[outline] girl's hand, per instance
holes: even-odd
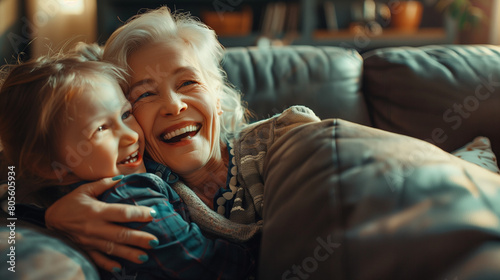
[[[118,181],[113,181],[110,177],[101,180],[83,185],[63,197],[48,208],[45,214],[46,227],[63,233],[85,250],[98,266],[108,271],[116,271],[122,268],[119,263],[108,258],[107,255],[112,255],[123,258],[136,263],[142,263],[147,257],[145,252],[129,245],[148,249],[153,247],[149,244],[157,244],[157,238],[152,234],[118,225],[114,223],[135,222],[150,222],[157,213],[149,207],[120,204],[109,204],[96,200],[98,196],[115,185]]]

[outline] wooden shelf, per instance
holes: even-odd
[[[445,27],[437,27],[435,28],[421,28],[415,31],[408,31],[392,29],[388,28],[383,30],[382,34],[376,35],[360,32],[354,32],[347,30],[334,31],[322,30],[316,30],[312,31],[309,40],[312,45],[328,45],[354,48],[362,52],[377,48],[401,46],[421,46],[435,44],[450,44],[454,42],[454,33]],[[305,40],[300,43],[308,43]]]
[[[358,33],[347,30],[334,31],[324,30],[317,30],[313,32],[313,38],[316,40],[346,39],[348,40],[353,39],[361,35],[368,37],[372,39],[389,40],[393,39],[402,40],[415,40],[442,39],[446,38],[447,34],[445,28],[423,28],[413,31],[392,29],[388,28],[389,29],[384,29],[382,33],[378,35],[374,35],[365,33]]]
[[[270,34],[262,27],[271,3],[281,2],[287,5],[286,12],[290,11],[291,5],[299,5],[297,22],[290,20],[297,28],[285,28],[281,32],[271,32],[271,36],[282,40],[287,31],[294,29],[297,35],[291,40],[285,38],[284,42],[296,45],[326,45],[352,47],[362,51],[379,47],[402,46],[415,46],[431,44],[446,44],[454,42],[453,31],[446,23],[435,25],[426,25],[433,28],[422,28],[414,32],[402,31],[386,28],[380,36],[361,32],[355,33],[348,30],[332,31],[318,29],[326,27],[320,18],[325,17],[324,6],[325,0],[292,0],[288,1],[282,0],[215,1],[207,0],[171,0],[166,4],[171,8],[176,8],[191,12],[195,16],[203,19],[203,12],[221,13],[227,16],[220,23],[222,27],[227,27],[229,18],[233,12],[242,12],[248,4],[253,16],[251,25],[240,35],[235,32],[219,32],[219,40],[225,47],[248,46],[255,45],[260,37]],[[116,18],[126,19],[135,14],[141,8],[156,8],[161,0],[147,0],[139,2],[128,0],[103,0],[98,2],[98,14],[99,40],[104,42],[112,32],[122,24]],[[337,15],[344,15],[348,13],[352,3],[348,0],[332,0],[338,9],[336,11]],[[339,17],[339,28],[348,28],[347,17]],[[223,3],[227,6],[214,5]],[[286,19],[290,19],[288,12]],[[276,17],[271,17],[274,21]]]

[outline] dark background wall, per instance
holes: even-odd
[[[96,0],[75,0],[87,3],[94,1],[93,16],[69,23],[56,24],[65,28],[69,39],[75,40],[84,28],[94,24],[95,34],[84,39],[104,43],[111,33],[133,15],[165,5],[172,9],[189,12],[203,20],[207,20],[207,12],[217,21],[212,26],[219,34],[219,39],[225,47],[242,46],[252,46],[260,43],[278,45],[294,44],[299,45],[328,45],[355,48],[361,52],[375,48],[395,46],[415,46],[433,44],[447,44],[456,42],[456,31],[435,7],[436,0],[420,0],[424,7],[422,20],[419,29],[411,32],[394,30],[390,21],[377,20],[383,29],[382,34],[373,34],[363,31],[353,31],[353,4],[363,2],[359,0],[296,0],[284,1],[262,0]],[[33,2],[40,1],[49,7],[45,12],[50,14],[50,20],[58,21],[57,11],[51,12],[50,5],[63,0],[0,0],[0,28],[5,21],[2,13],[15,14],[16,20],[3,25],[9,25],[0,30],[0,63],[11,62],[22,52],[26,58],[33,54],[37,55],[45,51],[30,43],[37,34],[44,34],[42,39],[47,40],[61,41],[61,31],[47,30],[47,26],[32,24],[37,21],[37,11],[27,9]],[[275,12],[280,10],[283,17],[282,28],[269,32],[269,28],[266,29],[266,16],[273,7]],[[334,4],[337,30],[328,30],[328,13],[325,8],[328,3]],[[240,27],[241,33],[225,29],[238,25],[236,21],[245,17],[248,28]],[[396,0],[376,0],[379,4],[404,2]],[[54,42],[53,47],[61,46],[65,42]],[[488,43],[482,39],[473,43]],[[16,10],[11,10],[14,3]]]

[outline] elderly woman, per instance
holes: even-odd
[[[223,52],[214,32],[198,21],[185,14],[172,15],[167,8],[161,8],[138,16],[114,32],[105,45],[104,58],[130,71],[129,90],[125,93],[133,107],[133,114],[144,131],[147,155],[156,163],[147,166],[148,171],[160,175],[167,166],[175,172],[189,188],[174,186],[188,206],[194,221],[206,232],[235,240],[248,240],[260,231],[263,214],[263,164],[268,148],[284,134],[300,124],[319,121],[312,111],[303,107],[293,107],[276,118],[247,126],[239,93],[226,83],[220,65]],[[68,233],[73,239],[87,247],[97,264],[109,270],[120,265],[99,252],[135,260],[143,252],[126,246],[127,244],[149,248],[148,243],[152,236],[142,232],[119,227],[111,222],[148,221],[148,211],[143,208],[134,209],[123,205],[108,206],[96,201],[94,197],[113,184],[109,181],[89,184],[66,196],[47,210],[46,221],[48,226]],[[228,223],[222,216],[229,219],[234,223]],[[242,224],[253,225],[250,229]]]

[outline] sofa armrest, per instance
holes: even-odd
[[[90,279],[88,280],[100,279],[98,271],[87,255],[73,243],[63,236],[59,235],[52,231],[19,219],[15,220],[7,220],[9,217],[4,211],[0,210],[0,218],[7,223],[0,230],[0,261],[4,264],[0,273],[0,279],[52,279],[56,280],[77,279]]]

